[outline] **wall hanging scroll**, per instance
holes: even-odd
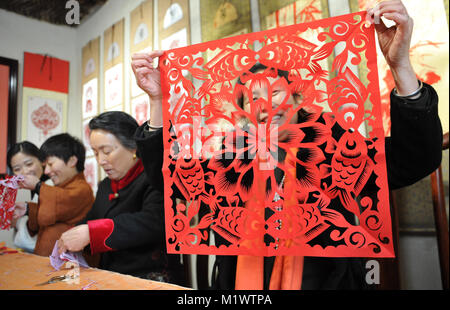
[[[201,0],[202,32],[202,38],[203,42],[219,39],[240,34],[252,32],[251,21],[250,0],[240,1],[235,0],[215,1]]]
[[[165,205],[167,248],[170,253],[205,254],[244,254],[268,256],[277,255],[394,257],[389,206],[383,132],[380,107],[374,29],[365,24],[365,13],[361,12],[326,19],[223,39],[168,51],[160,60],[164,123],[164,159],[163,168],[165,192]],[[331,79],[319,63],[333,54],[334,46],[346,45],[334,58],[332,69],[338,73]],[[349,62],[357,64],[367,58],[368,73],[365,85],[349,68]],[[317,29],[319,45],[306,40],[302,36],[310,28]],[[209,49],[220,49],[218,55],[208,62],[201,56]],[[365,122],[370,129],[364,137],[359,131]],[[189,71],[193,82],[182,74]],[[259,50],[253,49],[257,40]]]
[[[189,0],[173,0],[169,1],[158,1],[159,33],[159,49],[166,50],[186,46],[190,44],[190,31],[189,8]]]
[[[148,0],[143,2],[130,13],[130,54],[148,52],[152,50],[153,42],[153,0]],[[150,105],[149,98],[142,89],[138,87],[133,71],[130,69],[130,114],[141,124],[149,119],[149,111]]]
[[[327,1],[323,0],[307,0],[309,1],[295,0],[269,1],[259,0],[259,6],[261,29],[263,30],[272,29],[278,27],[314,21],[329,17]]]
[[[93,190],[95,196],[98,187],[99,171],[99,169],[97,161],[94,157],[87,157],[85,161],[85,167],[84,174],[87,182],[91,187]]]
[[[99,84],[100,64],[99,60],[100,56],[100,39],[99,37],[88,42],[82,49],[82,85],[82,119],[91,118],[99,113],[99,108],[98,104],[99,100]]]
[[[56,134],[66,131],[66,113],[68,96],[69,76],[69,62],[46,55],[41,55],[24,52],[23,100],[22,129],[22,138],[34,143],[39,147],[47,138]]]
[[[95,193],[98,185],[98,166],[95,159],[93,150],[90,145],[89,136],[90,131],[88,125],[91,119],[100,113],[99,103],[99,99],[100,53],[100,37],[97,37],[86,44],[82,49],[82,106],[82,116],[83,120],[81,137],[86,150],[85,168],[84,172],[86,179]]]
[[[202,41],[204,42],[235,36],[252,32],[251,17],[250,1],[248,0],[243,1],[233,0],[215,1],[201,0],[201,11],[202,21],[201,25],[202,35]],[[208,50],[205,54],[206,61],[208,61],[216,56],[219,51],[217,50]]]
[[[103,53],[104,69],[104,110],[115,110],[124,111],[124,29],[124,20],[122,19],[104,31],[104,49]]]
[[[81,103],[83,125],[81,138],[86,149],[86,158],[94,155],[89,142],[89,135],[86,135],[86,127],[91,118],[99,114],[99,83],[100,65],[99,61],[100,55],[100,39],[99,37],[88,42],[82,49],[82,97],[82,105]]]

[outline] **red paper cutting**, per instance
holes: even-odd
[[[4,180],[0,180],[0,229],[5,230],[10,228],[14,211],[15,206],[15,202],[18,188],[17,182],[23,177],[14,176],[12,177],[6,176]]]
[[[52,109],[51,107],[46,104],[40,107],[31,114],[31,120],[35,127],[41,129],[44,135],[48,135],[48,132],[58,126],[60,122],[60,118],[57,112]]]
[[[199,44],[166,52],[160,62],[163,95],[164,137],[164,157],[163,170],[165,185],[165,205],[167,247],[170,253],[273,256],[278,255],[380,257],[394,257],[389,206],[383,130],[380,108],[374,29],[365,24],[365,12],[351,14]],[[367,75],[359,77],[354,68],[362,63],[368,67]]]

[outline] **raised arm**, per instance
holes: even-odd
[[[132,61],[131,63],[132,69],[135,75],[138,86],[150,96],[150,118],[147,125],[151,128],[161,128],[163,123],[162,112],[162,96],[159,65],[156,68],[153,66],[154,60],[158,60],[159,57],[163,55],[164,51],[153,51],[149,53],[137,53],[132,55]]]
[[[411,63],[409,52],[414,23],[401,0],[380,2],[376,7],[367,10],[369,22],[374,23],[378,38],[380,48],[392,73],[395,83],[395,88],[391,93],[391,136],[386,139],[386,155],[389,185],[391,189],[397,188],[415,183],[432,172],[439,166],[442,156],[442,129],[438,114],[438,95],[432,87],[418,80]],[[381,17],[394,21],[396,25],[389,27],[385,25]]]
[[[396,93],[401,96],[407,96],[412,94],[419,89],[420,86],[410,60],[409,52],[414,23],[401,0],[394,0],[392,1],[385,1],[378,4],[373,8],[367,10],[368,14],[368,20],[374,24],[377,35],[380,48],[392,73],[396,87]],[[381,17],[394,21],[395,25],[388,28],[384,23]],[[418,94],[412,97],[417,98]]]

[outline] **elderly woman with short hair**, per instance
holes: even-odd
[[[90,143],[98,163],[103,169],[107,176],[99,185],[94,205],[82,223],[63,234],[58,243],[60,253],[67,251],[80,251],[89,245],[91,254],[100,254],[99,268],[152,280],[183,284],[179,277],[184,273],[179,271],[180,265],[178,257],[167,255],[165,246],[164,223],[163,194],[150,185],[145,175],[142,163],[136,153],[136,145],[133,138],[138,125],[135,119],[123,112],[111,111],[100,114],[89,122],[90,134]]]

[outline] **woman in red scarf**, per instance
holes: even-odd
[[[81,225],[77,226],[63,234],[58,242],[59,252],[72,251],[79,251],[89,246],[91,254],[100,254],[99,268],[152,280],[181,283],[176,277],[184,272],[174,272],[181,266],[176,258],[166,254],[164,232],[163,194],[154,188],[150,186],[143,169],[141,160],[136,153],[136,145],[133,137],[138,125],[135,119],[123,112],[113,111],[103,113],[91,120],[89,124],[90,132],[90,143],[98,163],[108,176],[99,184],[94,205]]]

